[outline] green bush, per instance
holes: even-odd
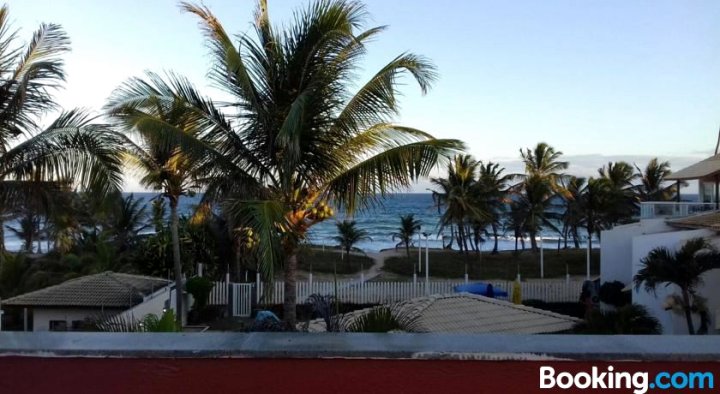
[[[203,277],[194,277],[189,279],[188,279],[185,285],[186,290],[192,295],[195,301],[192,309],[200,310],[204,308],[207,304],[210,292],[211,292],[215,284],[207,278]]]
[[[633,335],[639,335],[662,334],[662,328],[658,320],[651,316],[645,308],[639,305],[630,304],[619,308],[614,311],[601,311],[596,309],[590,310],[584,321],[576,325],[573,330],[576,333],[582,334]]]
[[[631,303],[631,294],[629,291],[625,292],[621,291],[626,287],[624,283],[617,281],[607,282],[603,283],[599,290],[599,297],[602,302],[617,307],[621,307]]]

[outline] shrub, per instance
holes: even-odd
[[[603,283],[599,290],[600,301],[606,304],[612,305],[616,307],[621,307],[629,304],[632,302],[631,297],[632,299],[631,293],[622,291],[625,287],[624,283],[617,281],[607,282]]]
[[[662,329],[658,320],[651,316],[645,308],[639,305],[630,304],[619,308],[614,311],[607,311],[593,310],[589,311],[584,322],[579,323],[574,327],[573,332],[581,334],[606,334],[637,335],[662,334]]]
[[[204,309],[207,304],[210,292],[211,292],[215,284],[207,278],[203,277],[194,277],[189,279],[188,279],[185,285],[186,290],[192,295],[195,301],[192,309],[199,310]]]

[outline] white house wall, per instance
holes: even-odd
[[[50,321],[66,321],[68,329],[70,331],[73,321],[82,320],[96,316],[101,312],[85,309],[55,309],[33,308],[33,331],[49,331],[49,327]]]
[[[123,313],[128,319],[140,320],[149,314],[154,314],[160,317],[166,307],[174,307],[175,303],[174,294],[174,290],[170,290],[169,286],[158,291],[147,297],[143,303],[139,304]]]
[[[671,250],[676,250],[687,240],[695,237],[716,238],[715,233],[708,230],[686,230],[636,236],[632,238],[631,268],[632,267],[630,279],[641,269],[641,261],[653,249],[659,247],[665,247]],[[662,325],[664,334],[687,334],[687,326],[683,317],[664,309],[666,297],[679,291],[675,286],[669,286],[659,285],[656,290],[655,294],[647,292],[643,289],[633,290],[633,303],[640,304],[646,307],[651,315],[657,318]],[[700,293],[707,297],[713,295],[713,300],[709,300],[711,312],[718,307],[718,292],[716,288],[713,294],[706,294]],[[720,279],[714,272],[708,276],[708,283],[717,288],[720,282],[711,282],[711,280]],[[712,318],[714,326],[714,315]]]
[[[628,285],[631,282],[633,274],[632,245],[634,237],[647,234],[652,234],[675,231],[676,230],[665,223],[665,219],[648,219],[640,222],[625,225],[617,226],[610,230],[603,231],[601,234],[601,282],[618,281]]]

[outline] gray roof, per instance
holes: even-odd
[[[403,310],[418,316],[418,327],[417,331],[437,333],[499,333],[530,334],[553,333],[570,330],[580,319],[543,310],[483,296],[466,293],[454,293],[456,294],[436,295],[409,300],[404,304]]]
[[[720,231],[720,212],[715,211],[712,212],[700,214],[679,218],[667,220],[667,224],[675,227],[687,229],[707,229],[715,231]]]
[[[573,326],[582,320],[573,317],[483,296],[466,293],[454,293],[434,295],[412,299],[389,307],[394,313],[401,314],[404,320],[409,319],[414,320],[412,332],[477,334],[482,333],[530,334],[558,333],[571,330]],[[308,331],[316,332],[325,331],[325,326],[321,319],[308,324]],[[373,308],[348,313],[348,318],[365,314]]]
[[[169,285],[170,281],[164,279],[151,277],[110,272],[105,272],[100,274],[90,275],[66,281],[60,284],[17,296],[3,301],[1,305],[18,306],[74,307],[89,308],[103,307],[110,308],[128,308],[143,302],[144,297],[149,295],[158,290]]]
[[[718,154],[703,160],[671,174],[665,179],[672,180],[690,180],[699,179],[714,175],[720,174],[720,154]]]

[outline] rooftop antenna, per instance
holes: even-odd
[[[718,137],[715,150],[715,154],[716,156],[719,152],[720,146],[720,129],[719,127],[718,133]]]

